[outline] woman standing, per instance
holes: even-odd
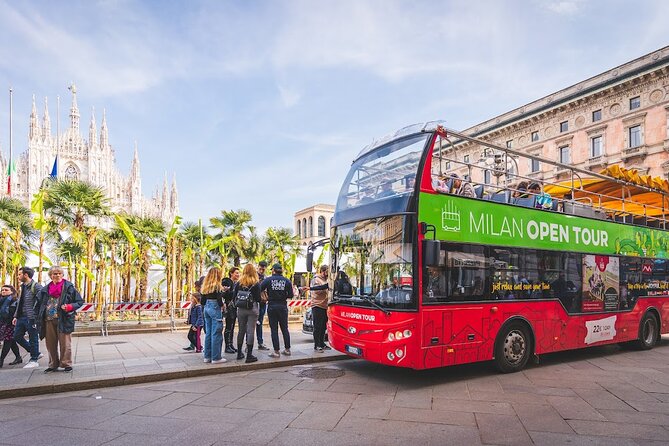
[[[232,294],[235,284],[239,281],[240,273],[240,268],[236,267],[232,267],[229,271],[229,277],[223,279],[222,283],[227,289],[224,297],[226,306],[224,338],[225,342],[225,353],[235,353],[238,351],[233,347],[234,339],[234,330],[237,317],[237,313]]]
[[[74,330],[76,310],[83,304],[83,299],[72,283],[63,278],[63,269],[57,266],[50,267],[49,274],[51,282],[40,291],[38,296],[39,308],[36,318],[39,328],[41,340],[46,338],[46,345],[49,356],[49,365],[44,373],[56,372],[60,366],[67,372],[72,372],[71,335]]]
[[[222,357],[222,325],[224,306],[223,302],[225,289],[222,284],[222,272],[220,268],[214,267],[209,270],[205,278],[201,288],[201,304],[204,309],[205,343],[204,348],[204,363],[223,363],[227,360]]]
[[[257,358],[252,353],[253,349],[255,328],[259,313],[259,306],[261,299],[259,281],[259,277],[254,266],[249,263],[244,268],[239,280],[235,285],[233,291],[233,301],[236,302],[238,322],[237,351],[237,359],[240,360],[245,358],[242,348],[245,334],[247,347],[246,363],[256,362]]]
[[[12,323],[12,318],[16,311],[17,303],[18,303],[16,289],[11,285],[3,285],[0,291],[0,339],[3,344],[0,356],[0,368],[4,366],[4,361],[10,350],[14,353],[16,359],[8,365],[14,365],[22,363],[22,359],[19,351],[18,344],[13,340],[14,327]]]

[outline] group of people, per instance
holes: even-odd
[[[223,353],[236,354],[236,360],[245,359],[246,364],[255,362],[259,359],[253,353],[256,335],[258,339],[258,350],[271,350],[264,343],[262,327],[264,316],[267,315],[270,327],[272,347],[269,357],[274,358],[291,355],[291,341],[288,326],[288,300],[294,298],[294,288],[292,282],[283,275],[283,266],[279,263],[272,265],[271,276],[265,277],[267,262],[261,261],[256,268],[251,262],[242,269],[235,267],[230,269],[227,277],[223,277],[223,271],[217,267],[212,268],[195,283],[195,292],[190,295],[192,304],[187,321],[190,326],[188,337],[190,344],[184,350],[202,353],[204,362],[215,364],[228,362]],[[318,353],[330,348],[324,343],[327,317],[327,280],[328,268],[324,264],[309,286],[301,290],[312,289],[312,309],[314,317],[314,348]],[[280,347],[279,329],[283,339],[283,351]],[[233,334],[238,323],[238,330],[236,338]],[[204,331],[204,343],[202,343],[201,331]]]
[[[39,339],[45,339],[49,360],[45,373],[55,372],[61,368],[66,372],[72,372],[71,335],[74,331],[76,311],[83,303],[83,299],[72,283],[64,279],[64,270],[56,265],[50,269],[48,274],[51,280],[45,287],[34,280],[34,269],[24,266],[18,270],[18,279],[21,285],[18,291],[11,285],[7,284],[0,287],[0,339],[3,344],[0,356],[0,369],[3,365],[10,349],[16,358],[8,365],[17,365],[23,362],[19,347],[25,349],[31,356],[24,368],[39,368],[38,360],[43,356],[39,349]],[[28,340],[24,339],[27,333]]]

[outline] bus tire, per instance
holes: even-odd
[[[494,358],[495,365],[498,370],[503,373],[512,373],[522,370],[526,365],[532,354],[533,348],[533,341],[527,326],[520,322],[513,322],[503,327],[500,331],[495,345]]]
[[[653,348],[659,340],[659,325],[658,320],[654,313],[650,312],[647,312],[642,319],[639,326],[639,336],[634,345],[638,350],[648,350]]]

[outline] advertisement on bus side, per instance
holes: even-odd
[[[583,291],[582,306],[581,310],[584,312],[617,311],[619,303],[619,283],[620,279],[619,266],[619,258],[600,255],[583,255]]]

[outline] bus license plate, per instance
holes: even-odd
[[[345,347],[347,353],[349,353],[358,356],[362,356],[362,349],[358,347],[347,345]]]

